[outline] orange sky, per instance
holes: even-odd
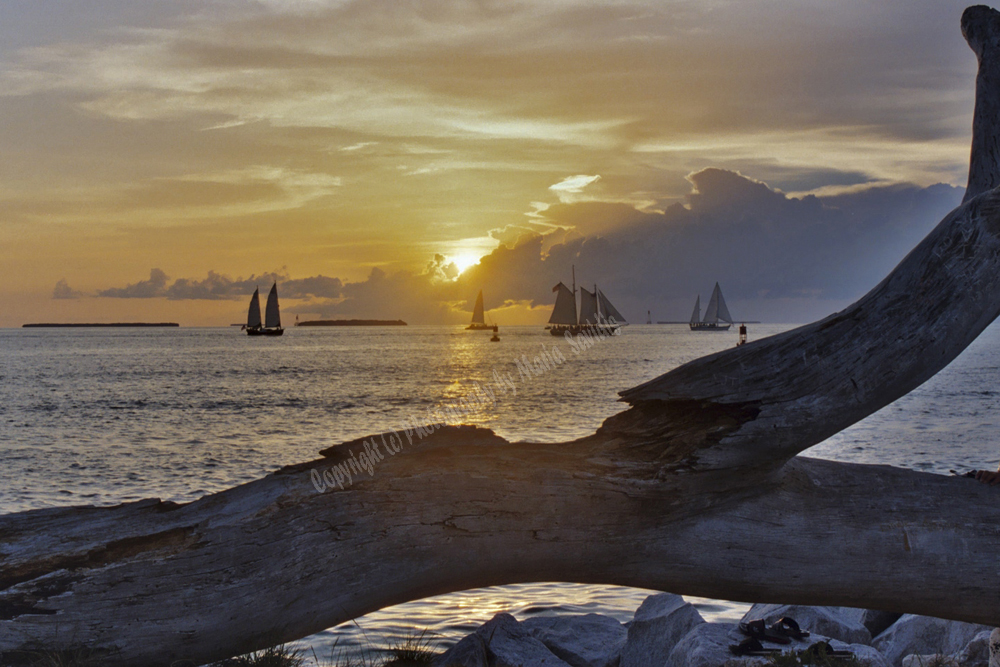
[[[46,4],[9,0],[0,9],[0,262],[0,327],[35,321],[173,320],[186,325],[220,325],[241,320],[248,294],[225,299],[97,296],[148,279],[153,268],[174,280],[202,281],[212,272],[235,280],[272,272],[291,280],[323,275],[346,283],[366,280],[376,267],[390,276],[426,273],[436,254],[469,260],[528,233],[586,236],[613,232],[622,218],[553,219],[550,207],[602,201],[653,213],[685,200],[693,185],[684,177],[710,166],[734,170],[788,193],[829,192],[895,183],[965,185],[975,63],[958,30],[962,4],[951,2],[648,1],[528,0],[265,0],[235,3],[69,0]],[[426,303],[424,321],[455,321],[468,317],[463,299]],[[503,312],[507,323],[545,321],[547,309],[522,299]],[[285,302],[289,312],[320,313],[315,296]],[[370,304],[363,315],[401,317]],[[434,280],[453,280],[446,270]]]

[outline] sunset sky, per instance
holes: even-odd
[[[464,322],[481,287],[495,319],[507,324],[545,322],[555,281],[597,282],[629,319],[681,319],[720,280],[737,318],[801,322],[835,311],[873,285],[960,199],[967,172],[976,62],[959,31],[963,3],[949,1],[669,0],[216,0],[2,0],[0,18],[0,327],[40,321],[177,321],[184,325],[221,325],[241,321],[252,286],[278,279],[285,317],[377,317],[425,323]]]

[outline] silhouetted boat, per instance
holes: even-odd
[[[591,333],[600,328],[611,334],[627,322],[595,284],[593,293],[580,287],[580,308],[578,316],[576,303],[575,268],[573,266],[573,286],[572,290],[560,282],[551,290],[557,293],[556,303],[549,321],[549,333],[558,336],[567,334],[576,335],[580,333]]]
[[[282,335],[284,330],[281,326],[277,293],[276,281],[269,292],[265,310],[265,318],[262,326],[259,299],[259,289],[255,289],[250,301],[248,312],[247,323],[244,327],[248,335],[263,335],[278,336]]]
[[[704,317],[700,319],[700,294],[697,298],[690,322],[690,330],[695,331],[727,331],[733,323],[733,321],[721,292],[720,285],[716,283],[706,311]],[[726,324],[720,324],[721,320]]]
[[[494,327],[485,323],[483,295],[482,290],[480,290],[476,300],[470,325],[465,329],[470,330],[492,330]]]

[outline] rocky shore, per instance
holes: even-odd
[[[496,616],[434,660],[435,667],[748,667],[768,664],[767,657],[736,657],[729,648],[747,638],[739,631],[739,624],[706,622],[695,607],[676,594],[665,593],[649,596],[635,613],[633,620],[626,623],[599,614],[535,617],[520,622],[505,612]],[[991,627],[922,616],[896,614],[855,608],[757,604],[743,617],[743,623],[763,618],[768,625],[783,617],[792,617],[809,636],[786,645],[764,642],[764,647],[799,651],[819,641],[828,641],[833,649],[850,651],[860,662],[876,667],[989,667]]]

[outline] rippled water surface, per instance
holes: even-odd
[[[0,512],[70,504],[109,504],[149,497],[183,502],[258,477],[282,465],[315,458],[320,448],[396,427],[405,420],[436,421],[436,412],[476,393],[476,385],[496,390],[498,377],[509,377],[514,386],[494,407],[481,407],[462,421],[487,426],[508,439],[560,441],[591,434],[605,418],[623,409],[616,392],[654,377],[689,360],[734,345],[736,333],[691,333],[684,325],[632,325],[621,335],[580,351],[537,327],[505,327],[500,343],[489,343],[489,332],[467,332],[460,327],[294,328],[279,338],[249,338],[235,329],[115,329],[0,330]],[[996,427],[1000,414],[1000,327],[993,326],[947,369],[909,395],[809,451],[809,455],[840,460],[888,464],[935,472],[997,466]],[[381,642],[415,627],[429,629],[438,645],[455,640],[501,609],[523,618],[533,614],[597,611],[626,621],[649,591],[614,587],[537,583],[457,593],[389,608],[305,640],[323,656],[335,642],[340,649]],[[553,346],[567,360],[539,376],[523,379],[514,360],[553,352]],[[746,605],[695,599],[706,618],[739,618]],[[751,340],[785,330],[788,326],[750,325]]]

